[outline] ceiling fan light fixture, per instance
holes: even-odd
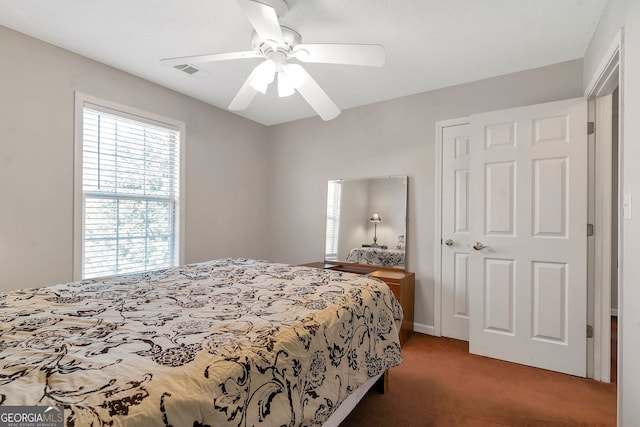
[[[252,74],[251,80],[249,84],[256,90],[266,95],[266,91],[269,84],[273,82],[275,76],[276,70],[276,63],[269,59],[262,63],[257,66]]]
[[[295,90],[289,79],[283,71],[279,71],[278,74],[278,97],[286,97],[294,94]]]
[[[287,64],[286,67],[283,67],[283,71],[289,83],[292,87],[296,89],[305,83],[308,75],[301,65],[297,64]]]

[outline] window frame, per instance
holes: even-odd
[[[83,112],[85,107],[93,108],[104,112],[155,125],[161,125],[178,130],[179,134],[179,189],[179,199],[175,214],[178,225],[176,232],[178,233],[177,244],[177,258],[179,266],[185,263],[185,190],[185,156],[186,126],[184,122],[162,116],[76,91],[74,101],[74,175],[73,192],[74,204],[73,227],[73,280],[83,280],[83,247],[84,225],[83,182],[83,150],[84,146],[83,129]]]

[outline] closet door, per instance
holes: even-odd
[[[470,127],[468,123],[442,128],[442,241],[441,316],[442,336],[469,341],[469,290],[470,272],[469,268],[470,254],[470,220],[469,201]]]

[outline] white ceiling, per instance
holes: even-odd
[[[301,33],[303,43],[377,43],[385,46],[387,61],[382,68],[321,64],[302,64],[340,108],[344,109],[583,57],[607,0],[287,0],[290,10],[280,19],[281,23]],[[198,65],[206,72],[190,76],[158,62],[162,58],[200,54],[251,50],[251,26],[235,0],[0,0],[0,24],[159,84],[221,108],[226,109],[251,70],[261,60],[247,59]],[[271,125],[316,115],[298,94],[280,99],[271,87],[266,95],[258,94],[249,108],[237,114],[266,125]]]

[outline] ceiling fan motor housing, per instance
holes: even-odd
[[[252,48],[266,57],[268,57],[271,52],[278,51],[285,53],[287,55],[292,51],[295,46],[301,43],[302,39],[300,34],[294,30],[288,27],[280,26],[282,34],[285,43],[279,43],[272,40],[261,40],[256,31],[253,31],[252,36]]]

